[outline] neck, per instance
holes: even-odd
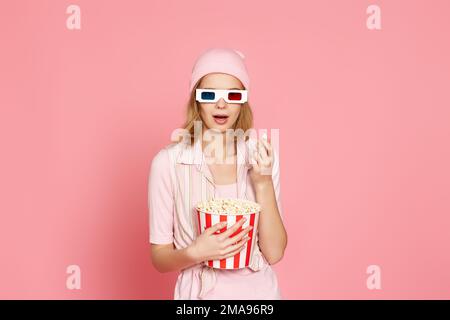
[[[208,135],[202,132],[202,148],[205,153],[205,157],[210,158],[214,158],[215,162],[222,163],[233,162],[236,154],[236,145],[235,140],[233,135],[227,139],[225,132],[211,132],[211,129]]]

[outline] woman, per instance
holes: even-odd
[[[190,97],[184,129],[189,138],[170,144],[158,152],[152,162],[149,180],[150,237],[152,263],[161,273],[180,270],[174,292],[174,299],[281,299],[276,274],[270,266],[282,259],[287,242],[287,237],[281,214],[279,171],[279,158],[267,139],[259,139],[255,152],[248,152],[248,139],[226,139],[226,134],[238,129],[244,132],[252,128],[253,122],[252,112],[247,99],[249,80],[242,53],[236,50],[215,48],[206,51],[197,60],[193,69],[190,84]],[[223,259],[234,255],[242,250],[249,237],[250,227],[246,227],[243,218],[223,233],[215,234],[224,225],[214,224],[197,237],[196,232],[195,204],[214,197],[248,199],[260,204],[261,210],[253,256],[249,267],[236,270],[212,269],[201,262],[208,260]]]

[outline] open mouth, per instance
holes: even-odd
[[[225,124],[227,122],[228,118],[228,116],[226,115],[213,115],[213,117],[216,123],[219,124]]]

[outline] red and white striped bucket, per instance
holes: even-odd
[[[250,238],[240,251],[235,256],[219,260],[210,260],[203,262],[209,267],[221,269],[241,269],[249,266],[253,255],[253,250],[255,243],[255,239],[254,235],[257,229],[259,216],[259,212],[244,214],[224,214],[203,212],[197,209],[196,208],[200,235],[208,228],[220,222],[227,221],[227,226],[215,233],[219,234],[231,227],[242,218],[246,218],[246,220],[242,226],[234,233],[230,237],[234,236],[250,225],[253,227],[247,234]]]

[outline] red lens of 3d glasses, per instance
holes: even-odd
[[[231,101],[240,101],[242,98],[242,94],[238,92],[232,92],[228,93],[228,99]]]

